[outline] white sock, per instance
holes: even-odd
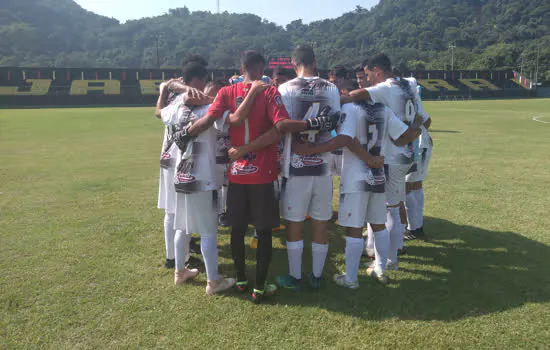
[[[417,229],[423,227],[424,205],[424,201],[425,197],[424,196],[424,191],[422,187],[421,189],[417,190],[415,195],[416,197],[416,201],[418,210],[417,215],[418,225]]]
[[[221,190],[219,191],[218,192],[219,198],[218,196],[219,203],[218,201],[219,208],[218,213],[220,214],[224,212],[226,207],[227,191],[227,186],[222,186]]]
[[[358,238],[346,237],[345,259],[346,267],[346,278],[345,276],[347,282],[355,282],[357,279],[358,272],[360,264],[361,255],[363,250],[364,242],[362,238]]]
[[[399,211],[399,207],[393,207],[387,209],[387,221],[386,226],[389,232],[390,236],[390,243],[388,255],[388,263],[398,264],[397,255],[397,251],[402,248],[403,244],[403,226],[401,222]]]
[[[380,274],[384,274],[386,270],[386,266],[388,259],[388,254],[390,246],[390,235],[389,230],[385,229],[381,231],[374,232],[374,244],[375,256],[376,272]]]
[[[365,248],[366,251],[368,256],[372,256],[372,252],[374,251],[374,237],[372,229],[369,224],[368,226],[367,229],[367,236]]]
[[[416,195],[416,191],[410,191],[406,196],[406,209],[408,224],[408,228],[410,232],[419,228],[418,223],[418,205]]]
[[[219,279],[218,268],[218,258],[217,235],[215,234],[210,234],[206,235],[201,235],[200,243],[202,255],[204,259],[205,268],[206,270],[207,280],[212,281]]]
[[[178,271],[183,271],[185,267],[185,263],[189,254],[189,243],[192,235],[188,235],[185,231],[177,230],[175,237],[175,269]]]
[[[164,227],[166,255],[166,259],[172,260],[175,258],[174,247],[175,232],[174,225],[175,214],[165,213],[164,222]]]
[[[320,244],[312,242],[313,273],[316,278],[321,278],[328,251],[328,244]]]
[[[300,279],[302,278],[301,273],[301,269],[303,249],[304,245],[303,240],[295,242],[287,242],[288,263],[289,267],[289,274],[295,278]]]

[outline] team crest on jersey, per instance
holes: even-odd
[[[243,163],[236,161],[238,162],[233,163],[232,167],[231,168],[231,174],[235,176],[242,175],[250,175],[258,172],[259,168],[256,166],[249,164]]]
[[[243,103],[244,99],[242,96],[238,96],[236,99],[236,108],[237,108]]]
[[[294,168],[298,168],[318,166],[323,164],[323,159],[317,156],[302,156],[294,154],[292,156],[291,162],[291,166]]]
[[[283,104],[282,99],[280,95],[276,95],[274,98],[274,100],[277,106],[282,106]]]
[[[179,183],[190,183],[194,181],[195,181],[196,178],[190,174],[188,173],[184,173],[178,172],[177,175],[177,179]]]

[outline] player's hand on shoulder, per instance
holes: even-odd
[[[419,127],[423,124],[423,120],[422,116],[417,113],[414,120],[413,125],[414,128],[421,128]]]
[[[372,169],[381,168],[384,166],[384,157],[382,156],[374,156],[367,162],[367,166]]]
[[[340,116],[340,112],[333,112],[330,106],[325,106],[320,113],[318,117],[313,118],[306,120],[308,130],[329,131],[334,130],[337,126]]]
[[[256,94],[260,93],[266,90],[269,85],[268,85],[264,82],[260,80],[257,80],[252,83],[250,91],[251,93]]]

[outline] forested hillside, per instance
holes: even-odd
[[[304,24],[298,19],[283,28],[255,15],[222,13],[191,12],[186,8],[174,9],[162,16],[141,19],[121,24],[117,21],[88,12],[71,0],[19,0],[0,2],[0,65],[88,67],[145,67],[176,66],[187,53],[200,53],[209,59],[212,67],[233,68],[238,66],[239,53],[248,48],[261,49],[266,56],[287,55],[296,44],[309,43],[317,49],[320,67],[326,68],[342,64],[350,66],[357,64],[366,56],[382,51],[391,55],[396,63],[414,69],[450,69],[451,55],[448,45],[455,45],[455,69],[479,69],[520,68],[523,62],[524,72],[534,71],[538,54],[541,72],[550,80],[550,2],[536,0],[383,0],[371,10],[359,8],[338,18]]]

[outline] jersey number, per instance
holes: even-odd
[[[408,99],[405,105],[405,113],[406,121],[409,122],[413,122],[416,115],[416,109],[414,104],[412,100]]]

